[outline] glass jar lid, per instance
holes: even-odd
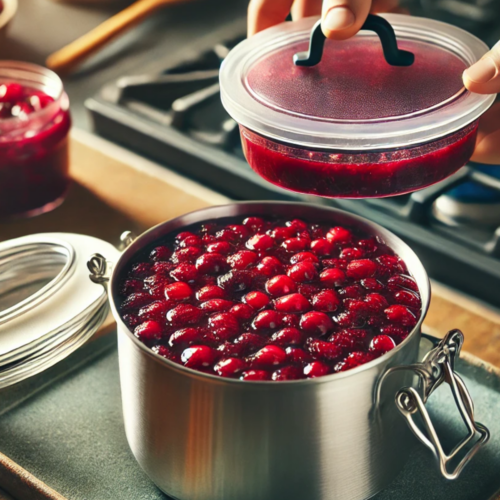
[[[387,61],[379,37],[372,31],[361,30],[354,38],[343,41],[326,40],[321,60],[312,66],[299,66],[294,63],[294,56],[308,51],[310,35],[317,18],[309,18],[296,22],[286,22],[262,32],[242,42],[232,50],[223,63],[221,71],[221,98],[228,113],[240,124],[262,135],[285,143],[314,148],[338,150],[372,150],[396,148],[428,142],[455,132],[477,119],[493,103],[495,96],[474,94],[464,89],[461,73],[488,50],[487,46],[474,36],[456,27],[433,20],[394,14],[380,15],[391,24],[396,36],[398,48],[414,55],[414,63],[403,66],[390,65]]]

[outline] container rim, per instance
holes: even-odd
[[[412,249],[398,237],[383,227],[366,219],[339,209],[298,202],[252,201],[254,202],[240,202],[203,208],[161,223],[144,232],[123,252],[114,266],[109,285],[109,294],[110,306],[118,327],[118,336],[123,330],[133,343],[156,362],[165,365],[179,373],[198,379],[205,379],[222,384],[250,384],[258,386],[263,384],[267,387],[274,385],[279,387],[283,384],[310,384],[323,383],[355,375],[385,362],[410,343],[413,338],[420,333],[422,323],[429,307],[430,295],[430,281],[422,264]],[[219,377],[215,375],[203,373],[183,366],[165,358],[156,353],[137,338],[133,334],[121,318],[116,305],[118,281],[122,270],[139,252],[159,238],[194,223],[235,216],[272,214],[281,209],[291,217],[294,208],[304,219],[308,219],[306,212],[332,216],[335,221],[348,221],[353,225],[380,237],[405,261],[411,274],[416,280],[420,291],[422,302],[421,315],[416,325],[405,340],[389,352],[378,358],[353,369],[316,378],[287,381],[247,381]]]

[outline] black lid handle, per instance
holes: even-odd
[[[415,58],[413,53],[398,48],[394,30],[387,20],[379,16],[370,14],[361,28],[361,30],[367,30],[374,31],[380,39],[382,46],[384,55],[387,63],[393,66],[409,66],[413,64]],[[294,64],[298,66],[314,66],[320,62],[323,54],[324,43],[326,38],[321,29],[321,19],[312,28],[308,52],[304,52],[296,53],[293,58]]]

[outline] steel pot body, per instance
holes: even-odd
[[[415,440],[394,399],[401,388],[411,386],[415,379],[414,372],[396,368],[417,362],[422,322],[429,303],[429,282],[423,266],[410,248],[392,233],[366,220],[339,210],[298,203],[260,203],[235,204],[201,210],[164,223],[148,231],[129,246],[114,267],[110,284],[111,306],[118,325],[120,377],[126,435],[135,458],[150,477],[167,495],[180,500],[286,500],[296,499],[321,500],[358,500],[369,497],[387,485],[405,463]],[[122,271],[135,255],[163,235],[194,223],[226,217],[261,214],[325,221],[355,227],[380,237],[404,259],[420,290],[423,304],[421,318],[409,337],[391,352],[356,369],[315,379],[285,382],[253,382],[224,379],[190,370],[160,357],[135,338],[122,321],[117,309],[117,289]]]

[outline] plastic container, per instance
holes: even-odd
[[[51,210],[60,204],[63,200],[69,184],[68,165],[68,134],[70,127],[69,101],[59,77],[54,73],[44,68],[26,63],[10,61],[0,61],[0,218],[8,218],[16,216],[31,216]]]
[[[221,97],[226,110],[239,123],[245,155],[252,168],[269,182],[294,191],[328,197],[380,197],[411,192],[444,179],[465,164],[473,153],[479,116],[494,102],[494,97],[469,93],[462,85],[462,72],[487,52],[487,46],[471,34],[453,26],[433,20],[399,15],[369,16],[389,32],[382,48],[380,32],[374,33],[370,24],[353,38],[345,41],[325,41],[322,59],[310,66],[298,66],[293,59],[305,59],[304,52],[318,42],[318,26],[314,18],[280,24],[242,42],[232,50],[221,67]],[[400,65],[396,62],[388,63],[387,43],[390,49],[415,56]],[[397,39],[390,39],[391,24]]]

